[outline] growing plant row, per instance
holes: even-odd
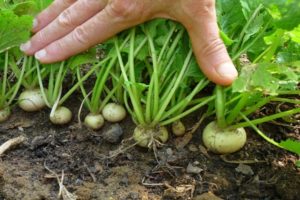
[[[300,142],[291,140],[277,142],[269,138],[258,129],[256,125],[278,119],[289,120],[289,124],[297,121],[293,116],[300,111],[299,88],[300,66],[300,17],[295,19],[296,12],[291,15],[298,5],[296,1],[282,2],[270,1],[220,0],[217,5],[221,37],[228,46],[228,50],[240,73],[239,77],[231,86],[225,87],[216,85],[213,93],[203,92],[211,83],[201,72],[193,54],[188,35],[183,27],[175,22],[159,19],[134,27],[119,34],[103,44],[86,52],[59,63],[45,65],[40,63],[31,56],[25,56],[18,50],[18,46],[29,38],[32,21],[31,14],[45,6],[39,1],[19,1],[12,4],[6,2],[0,3],[0,82],[0,122],[6,121],[11,114],[11,107],[16,105],[28,112],[38,111],[46,107],[50,108],[49,116],[52,123],[61,125],[70,122],[73,116],[66,103],[75,91],[80,92],[82,103],[77,114],[81,120],[82,109],[90,113],[83,119],[86,127],[96,130],[101,129],[105,121],[118,122],[124,119],[127,112],[137,126],[132,135],[138,145],[151,148],[168,140],[168,126],[176,136],[182,136],[187,131],[181,120],[188,115],[201,109],[205,111],[202,118],[215,119],[203,130],[203,142],[209,150],[218,153],[232,153],[242,148],[246,141],[245,127],[251,127],[267,141],[281,148],[300,154]],[[278,110],[273,114],[253,119],[251,115],[272,102],[292,105],[289,110]],[[103,53],[99,56],[99,48]]]

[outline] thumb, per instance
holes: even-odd
[[[203,72],[209,79],[217,84],[224,85],[230,85],[237,77],[238,73],[228,53],[224,44],[219,35],[219,29],[216,20],[216,16],[201,16],[202,19],[196,20],[193,22],[192,26],[189,26],[188,31],[192,42],[192,46],[198,62]]]

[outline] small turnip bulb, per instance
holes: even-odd
[[[100,114],[94,114],[90,113],[85,117],[84,122],[85,126],[94,130],[97,130],[101,128],[104,124],[104,119],[102,115]]]
[[[6,121],[9,117],[11,115],[11,111],[10,108],[6,107],[8,108],[5,108],[1,110],[0,111],[0,123]]]
[[[126,116],[126,112],[125,108],[121,105],[114,103],[107,103],[109,104],[105,105],[102,111],[102,116],[103,114],[104,119],[110,122],[119,122],[123,120]]]
[[[53,124],[60,125],[66,124],[71,121],[72,117],[72,113],[71,112],[68,108],[61,106],[62,107],[58,107],[54,112],[53,115],[50,116],[50,120]]]
[[[172,131],[174,135],[179,137],[184,135],[186,131],[186,129],[183,123],[179,120],[180,121],[177,121],[173,123],[172,124]]]
[[[21,93],[19,97],[19,104],[18,102],[19,107],[25,111],[30,112],[38,111],[46,106],[46,104],[43,98],[41,91],[38,89],[34,89],[32,90],[26,90]]]
[[[160,142],[165,143],[168,139],[169,136],[166,128],[162,126],[163,127],[153,128],[148,128],[140,126],[137,126],[134,131],[133,136],[134,140],[137,142],[139,146],[147,148],[151,142],[155,142],[150,140],[152,139],[152,138],[157,140]]]
[[[203,138],[204,145],[211,151],[218,154],[227,154],[235,152],[239,150],[245,145],[247,137],[246,132],[244,128],[232,129],[224,128],[226,129],[219,128],[216,122],[215,121],[210,123],[204,129],[202,138]]]

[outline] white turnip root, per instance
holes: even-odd
[[[169,137],[168,132],[166,128],[162,126],[163,127],[152,128],[148,128],[141,126],[137,126],[134,131],[133,136],[134,140],[138,143],[139,146],[147,148],[148,147],[156,140],[162,143],[165,143],[168,139]]]
[[[104,119],[102,115],[100,114],[94,114],[90,113],[85,117],[84,122],[85,126],[94,130],[97,130],[101,128],[104,124]]]
[[[46,104],[43,98],[41,91],[38,89],[34,89],[32,90],[26,90],[21,93],[19,97],[19,104],[18,102],[19,107],[28,112],[32,112],[40,110],[46,106]]]
[[[102,116],[103,114],[104,119],[110,122],[119,122],[123,120],[126,116],[126,112],[125,108],[121,105],[114,103],[109,103],[105,105],[102,111]]]
[[[223,129],[218,127],[217,123],[215,122],[216,121],[209,123],[204,130],[202,138],[205,146],[209,149],[208,150],[218,154],[227,154],[235,152],[239,150],[245,145],[247,137],[246,132],[244,128],[232,129],[225,128]]]
[[[183,123],[179,120],[180,121],[177,121],[173,123],[172,124],[172,131],[175,136],[179,137],[184,135],[186,131],[186,129]]]
[[[53,124],[60,125],[66,124],[71,121],[72,117],[72,113],[68,108],[61,106],[62,107],[58,107],[50,116],[50,120]]]
[[[5,108],[1,110],[0,111],[0,123],[6,121],[9,117],[11,115],[11,111],[10,108],[6,107],[8,108]]]

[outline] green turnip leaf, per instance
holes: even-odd
[[[29,39],[30,33],[30,31],[32,27],[32,17],[27,15],[23,16],[19,16],[15,15],[12,11],[8,10],[0,10],[0,53],[6,50],[19,45]]]

